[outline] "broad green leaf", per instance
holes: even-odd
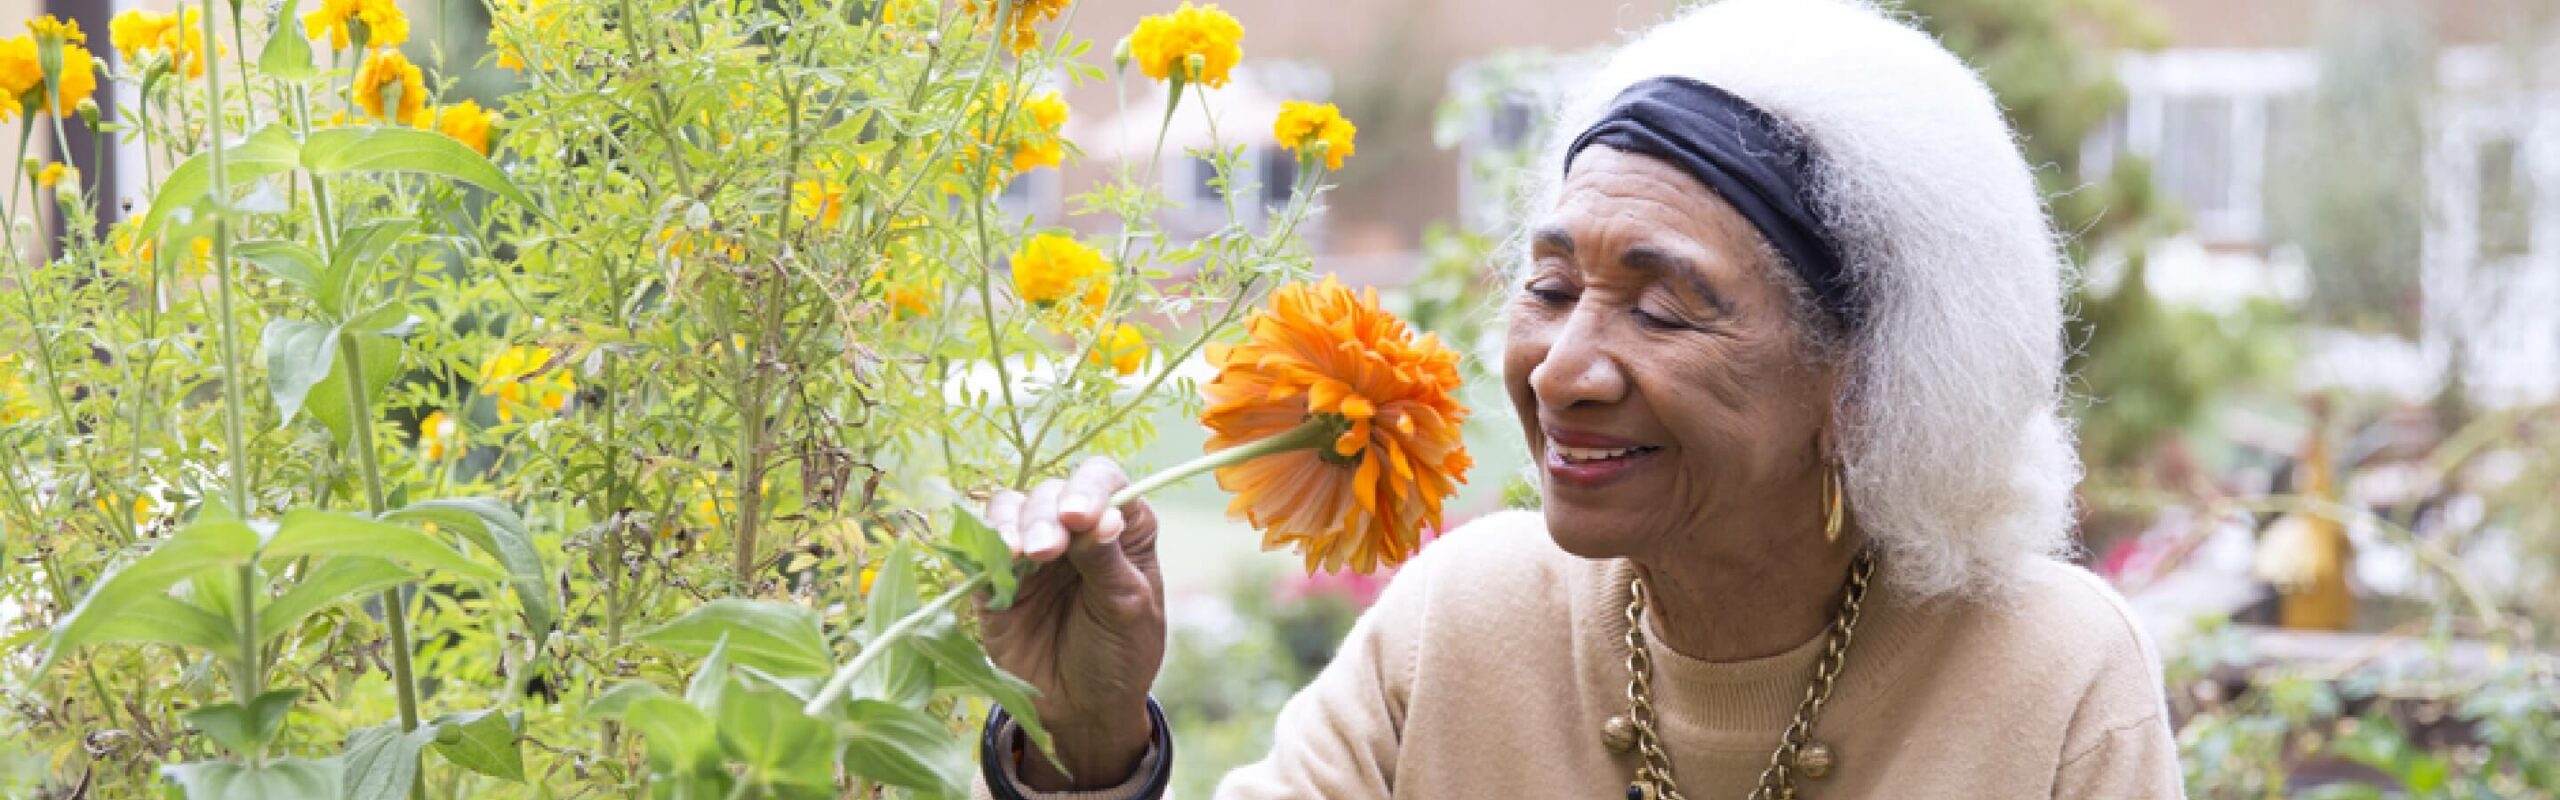
[[[300,688],[284,688],[261,693],[247,706],[229,702],[206,705],[185,712],[181,715],[193,726],[229,753],[244,756],[261,751],[280,729],[293,704],[303,694]]]
[[[326,378],[312,387],[305,401],[306,410],[332,432],[334,439],[342,449],[352,444],[353,426],[346,391],[350,376],[345,358],[335,360]],[[383,336],[361,333],[354,336],[359,356],[363,363],[368,385],[364,405],[368,409],[374,408],[373,402],[398,373],[402,348],[398,340]]]
[[[344,800],[404,800],[418,774],[420,750],[436,739],[437,733],[434,726],[421,726],[415,730],[403,732],[398,721],[394,720],[350,733],[343,752],[344,772],[338,789]]]
[[[235,243],[231,249],[234,255],[295,286],[315,301],[319,300],[320,275],[324,266],[317,253],[301,243],[281,240],[255,240]]]
[[[308,81],[320,76],[314,62],[313,50],[300,25],[294,24],[300,0],[286,0],[281,8],[275,11],[271,18],[286,22],[275,25],[261,51],[257,64],[259,73],[270,78],[289,81]]]
[[[937,681],[965,688],[986,696],[1005,708],[1022,727],[1033,743],[1045,752],[1050,751],[1050,738],[1029,701],[1036,690],[1029,684],[997,668],[988,657],[979,643],[960,630],[953,615],[944,613],[921,625],[910,639],[910,646],[933,662]]]
[[[941,721],[921,711],[904,706],[872,700],[855,700],[845,708],[844,723],[839,725],[846,738],[843,760],[846,770],[863,777],[895,785],[957,796],[966,795],[971,760],[970,739],[953,736]]]
[[[347,231],[330,254],[328,264],[320,276],[322,303],[333,315],[354,308],[384,255],[404,237],[416,228],[416,221],[405,218],[375,220]]]
[[[301,165],[318,176],[376,172],[414,172],[459,180],[485,188],[537,214],[541,210],[488,159],[461,142],[438,132],[405,127],[350,127],[314,131],[301,148]]]
[[[956,506],[949,542],[970,575],[985,574],[989,579],[993,596],[988,604],[990,608],[999,610],[1009,608],[1013,601],[1018,582],[1010,549],[995,530],[973,510],[963,506]]]
[[[178,785],[187,800],[334,800],[339,797],[341,765],[337,758],[317,760],[288,758],[270,760],[255,768],[232,761],[206,761],[164,766],[160,772]]]
[[[273,319],[264,328],[262,345],[270,392],[280,411],[280,424],[289,424],[301,409],[312,388],[332,372],[338,350],[337,329],[332,326],[296,319]]]
[[[261,559],[270,561],[307,556],[365,555],[432,568],[473,578],[495,579],[503,576],[496,570],[469,559],[442,542],[417,530],[348,513],[297,508],[284,514],[281,527],[262,552]]]
[[[824,787],[831,784],[836,747],[836,731],[827,723],[803,714],[804,700],[783,688],[741,675],[722,689],[716,715],[720,747],[732,760],[745,764],[766,783]]]
[[[258,616],[261,643],[267,642],[284,633],[312,614],[335,603],[381,591],[417,579],[413,572],[390,561],[365,555],[339,555],[320,562],[282,595],[267,603]]]
[[[288,129],[280,124],[271,124],[252,133],[245,139],[224,149],[226,189],[235,189],[296,167],[301,149]],[[192,156],[173,169],[157,191],[136,236],[155,237],[173,210],[191,206],[211,193],[210,151]]]
[[[732,662],[786,677],[826,677],[834,668],[817,613],[805,607],[781,602],[720,599],[702,604],[662,626],[639,635],[637,639],[688,655],[707,656],[725,637],[728,657]]]
[[[432,522],[440,528],[451,530],[505,566],[510,584],[520,598],[531,634],[536,638],[546,635],[558,617],[558,600],[551,581],[522,518],[503,503],[493,498],[455,498],[423,501],[389,513],[384,519],[409,523]]]
[[[91,644],[122,643],[156,643],[182,645],[225,654],[236,652],[237,636],[236,625],[221,615],[167,594],[154,594],[135,598],[118,613],[110,615],[88,634],[87,642]]]
[[[688,703],[698,708],[717,708],[720,704],[720,694],[729,682],[730,669],[726,654],[726,640],[724,636],[702,661],[695,674],[688,682],[683,699]]]
[[[685,703],[648,684],[633,682],[617,685],[592,701],[584,713],[591,718],[619,719],[644,737],[654,770],[667,775],[695,775],[719,773],[719,747],[710,717],[703,711]]]
[[[258,536],[245,524],[223,512],[209,509],[142,557],[98,581],[83,600],[56,626],[42,665],[48,667],[63,653],[88,642],[112,617],[132,612],[143,598],[161,595],[176,583],[200,572],[235,569],[253,559],[258,547]]]
[[[862,632],[865,643],[878,641],[882,631],[922,605],[918,598],[915,560],[909,540],[896,540],[876,568],[868,597]],[[931,662],[908,648],[897,648],[874,659],[873,664],[854,677],[847,696],[880,700],[902,705],[917,705],[931,695],[935,678]]]
[[[519,719],[495,709],[442,715],[431,723],[437,732],[434,749],[449,762],[481,774],[520,783],[525,779],[522,750],[517,740]]]

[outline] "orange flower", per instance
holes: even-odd
[[[1422,529],[1441,525],[1441,506],[1472,463],[1459,437],[1467,410],[1451,395],[1460,385],[1456,354],[1430,335],[1414,336],[1403,321],[1378,308],[1375,290],[1356,293],[1328,277],[1322,284],[1283,286],[1247,323],[1249,341],[1233,346],[1211,345],[1206,357],[1220,372],[1204,389],[1210,405],[1202,420],[1212,431],[1207,450],[1247,449],[1270,453],[1223,465],[1217,471],[1218,484],[1236,495],[1228,510],[1264,531],[1264,549],[1296,546],[1310,571],[1349,568],[1361,574],[1401,563],[1419,548]]]

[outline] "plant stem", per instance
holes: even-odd
[[[348,412],[368,509],[376,517],[388,511],[372,431],[372,411],[365,395],[369,384],[355,334],[341,331],[338,335],[339,356],[347,370],[348,385],[347,398]],[[392,676],[396,692],[399,718],[404,732],[416,729],[419,719],[417,685],[411,661],[412,641],[406,619],[406,584],[382,591],[381,598],[390,645]]]
[[[916,610],[899,619],[866,645],[856,657],[838,670],[804,708],[806,714],[823,718],[844,695],[853,680],[877,658],[930,619],[948,610],[960,600],[988,584],[990,578],[982,574],[954,586]]]
[[[1116,508],[1164,487],[1196,475],[1274,454],[1327,446],[1337,434],[1336,426],[1324,419],[1312,417],[1291,430],[1247,444],[1203,455],[1171,468],[1154,473],[1114,493],[1107,503]]]
[[[241,390],[246,381],[241,365],[230,258],[230,226],[221,106],[221,65],[219,59],[207,57],[204,77],[208,104],[207,132],[209,144],[208,166],[213,210],[212,265],[216,277],[217,313],[224,408],[224,449],[228,464],[231,511],[245,519],[253,513],[245,448],[245,402]],[[238,662],[234,666],[234,688],[240,705],[248,708],[263,690],[263,658],[259,645],[257,616],[258,573],[254,561],[241,565],[237,579],[241,622]],[[219,43],[213,18],[220,4],[208,3],[204,5],[205,23],[201,32],[204,53],[219,53]],[[252,766],[261,761],[262,753],[247,754]]]

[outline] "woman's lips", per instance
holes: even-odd
[[[1552,438],[1546,442],[1544,465],[1549,475],[1559,484],[1585,490],[1599,488],[1620,480],[1647,463],[1660,448],[1643,446],[1597,448],[1564,446]]]

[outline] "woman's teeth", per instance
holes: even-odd
[[[1620,458],[1657,449],[1650,447],[1639,447],[1603,449],[1566,447],[1552,442],[1549,444],[1564,461],[1575,463],[1580,463]]]

